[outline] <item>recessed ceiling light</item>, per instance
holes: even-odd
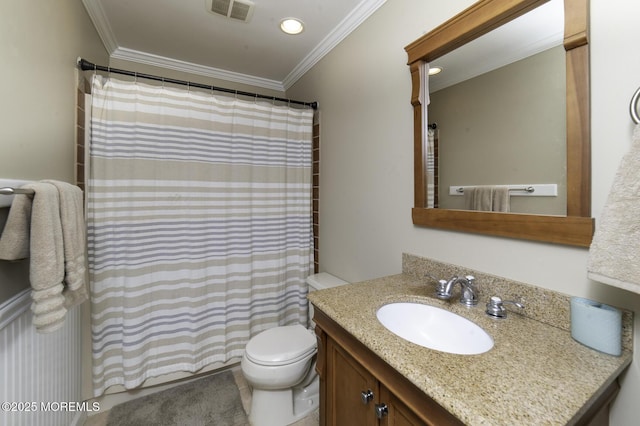
[[[296,18],[284,18],[280,23],[280,27],[283,32],[294,35],[300,33],[304,30],[304,26],[303,22]]]
[[[432,76],[433,75],[439,74],[442,70],[442,69],[443,68],[435,66],[437,67],[430,67],[428,73],[428,75]]]

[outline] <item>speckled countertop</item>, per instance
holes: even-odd
[[[632,352],[626,345],[620,357],[604,354],[582,345],[571,338],[570,331],[510,312],[505,319],[494,319],[485,314],[483,301],[476,307],[468,308],[454,301],[442,301],[433,297],[434,287],[424,284],[425,280],[405,273],[310,293],[309,298],[312,303],[447,410],[468,425],[571,425],[632,361]],[[477,355],[455,355],[427,349],[399,338],[381,325],[376,318],[377,309],[386,304],[399,301],[424,303],[446,308],[473,321],[490,334],[495,343],[490,351]]]

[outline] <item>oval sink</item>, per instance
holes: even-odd
[[[377,318],[384,327],[398,336],[404,339],[424,347],[448,353],[468,355],[478,354],[486,352],[492,348],[494,344],[493,339],[480,327],[468,319],[446,310],[429,305],[417,303],[407,303],[403,302],[384,305],[377,312]]]

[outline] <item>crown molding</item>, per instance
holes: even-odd
[[[118,43],[101,4],[98,0],[81,0],[92,22],[108,53],[110,54],[118,48]]]
[[[216,68],[178,60],[124,48],[118,48],[110,54],[111,58],[125,60],[159,67],[223,80],[238,83],[284,92],[284,88],[281,82],[250,75],[238,73]]]
[[[337,25],[332,32],[323,39],[285,78],[282,82],[201,65],[120,47],[108,21],[105,13],[98,0],[82,0],[86,10],[111,58],[120,59],[174,70],[264,88],[283,92],[291,86],[381,6],[387,1],[385,0],[364,0],[359,3],[354,10]]]
[[[285,90],[289,88],[327,54],[387,1],[385,0],[363,0],[356,8],[335,27],[333,31],[326,36],[290,73],[283,81],[282,83]]]

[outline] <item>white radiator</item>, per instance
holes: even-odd
[[[0,425],[23,426],[67,426],[78,422],[88,409],[81,401],[81,346],[80,307],[74,307],[67,314],[64,326],[51,334],[37,334],[32,324],[30,288],[0,305],[0,405]]]

